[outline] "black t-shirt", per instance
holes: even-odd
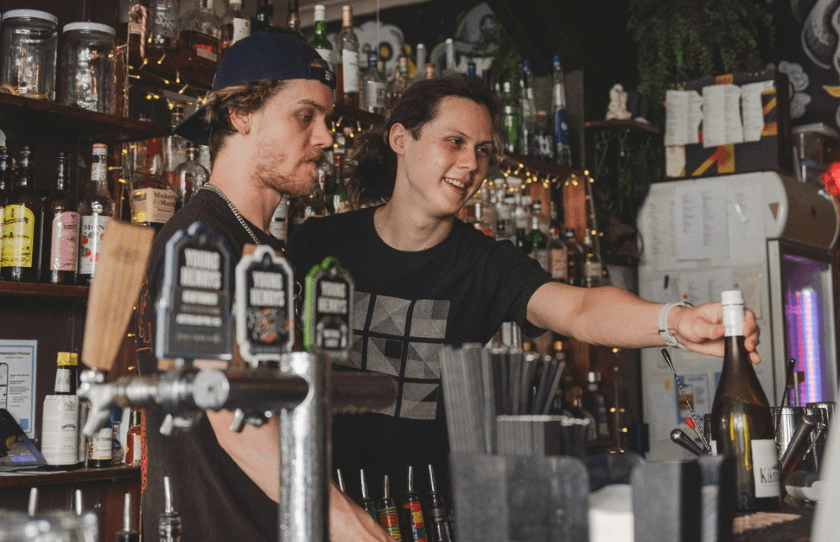
[[[399,383],[397,403],[380,413],[335,416],[333,427],[333,465],[341,470],[351,498],[360,498],[359,468],[365,468],[371,498],[381,499],[383,475],[390,475],[392,495],[399,498],[405,488],[408,465],[414,465],[416,490],[428,491],[427,464],[434,465],[440,488],[448,485],[447,457],[449,448],[439,384],[440,373],[439,352],[443,345],[459,346],[466,343],[486,344],[504,321],[515,321],[532,334],[538,330],[526,322],[528,301],[536,290],[551,279],[538,264],[507,241],[498,242],[460,221],[455,221],[452,232],[438,245],[415,253],[396,250],[384,243],[376,232],[373,221],[374,207],[318,219],[309,219],[293,231],[286,253],[295,267],[296,276],[301,277],[327,256],[335,256],[355,281],[354,341],[350,359],[351,368],[381,372],[395,377]]]
[[[254,484],[219,445],[208,420],[204,416],[195,428],[165,437],[158,432],[165,414],[160,409],[146,408],[147,451],[143,466],[143,531],[145,540],[158,540],[158,517],[164,506],[163,477],[170,476],[173,485],[174,507],[182,516],[183,541],[232,540],[267,541],[277,539],[278,506]],[[226,240],[232,252],[233,266],[239,261],[244,245],[254,242],[224,201],[210,190],[200,190],[187,204],[166,223],[156,237],[148,265],[146,279],[137,304],[137,328],[138,364],[142,375],[157,372],[157,360],[154,355],[155,303],[162,280],[166,241],[178,230],[184,230],[195,221],[201,220]],[[279,242],[249,223],[261,243],[280,249]],[[234,291],[234,276],[231,271],[230,292]]]

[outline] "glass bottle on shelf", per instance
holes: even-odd
[[[177,210],[187,203],[192,196],[194,196],[209,179],[209,173],[198,161],[199,148],[195,143],[188,141],[186,148],[186,161],[178,165],[174,173],[174,186],[176,193],[176,200],[175,209]]]
[[[69,154],[65,152],[59,152],[56,161],[56,174],[54,190],[44,201],[43,208],[44,223],[43,248],[44,253],[41,259],[41,281],[54,284],[75,284],[77,276],[80,216],[78,210],[78,202],[67,190]]]
[[[213,9],[213,0],[200,0],[196,8],[185,13],[180,19],[180,36],[181,46],[187,50],[190,61],[196,64],[196,68],[215,72],[219,58],[219,52],[221,32],[221,22]]]
[[[541,266],[545,271],[550,271],[549,256],[547,237],[540,228],[540,220],[538,215],[532,215],[531,220],[530,229],[527,234],[527,237],[533,247],[531,255]]]
[[[553,125],[555,140],[555,159],[558,164],[571,167],[572,163],[570,141],[568,130],[564,81],[564,73],[559,55],[553,56],[553,91],[552,95],[553,117]]]
[[[9,156],[8,149],[4,146],[0,146],[0,234],[2,234],[3,214],[3,208],[11,188],[11,161]],[[2,239],[0,239],[0,247],[2,246]],[[2,253],[2,249],[0,248],[0,256]]]
[[[327,211],[320,185],[316,183],[314,189],[306,196],[294,198],[290,200],[290,208],[289,235],[291,235],[295,228],[311,217],[322,217],[326,215]]]
[[[306,39],[300,27],[299,4],[299,0],[288,0],[287,21],[287,29],[288,33],[305,43]]]
[[[186,160],[186,152],[187,140],[180,136],[172,133],[162,139],[162,166],[164,176],[167,182],[174,186],[175,182],[174,173],[177,167]],[[170,127],[175,128],[185,117],[185,108],[183,102],[175,102],[172,107],[170,118]],[[140,162],[138,165],[143,166],[144,162]]]
[[[130,411],[130,424],[126,434],[126,440],[125,465],[130,466],[141,464],[143,453],[142,414],[142,410],[137,407],[132,407]]]
[[[553,279],[557,280],[564,283],[568,283],[568,248],[564,237],[558,227],[552,226],[549,231],[548,241],[549,259],[549,271]]]
[[[547,112],[543,110],[536,111],[536,121],[534,129],[534,138],[531,152],[538,158],[549,161],[553,161],[555,154],[555,146],[553,132],[551,129]]]
[[[448,37],[445,41],[445,63],[443,73],[443,77],[455,75],[460,73],[457,69],[456,58],[454,46],[454,40]]]
[[[412,77],[412,82],[424,79],[425,77],[425,68],[427,61],[427,55],[425,43],[418,43],[415,48],[416,51],[415,56],[416,73]]]
[[[568,269],[567,276],[569,284],[575,286],[584,286],[585,283],[583,275],[583,271],[585,256],[583,248],[577,241],[575,237],[575,233],[573,228],[567,227],[565,231],[565,239],[567,251],[567,257]]]
[[[780,501],[779,466],[775,445],[775,434],[772,414],[769,403],[755,372],[744,344],[743,326],[744,322],[744,304],[743,293],[739,290],[728,290],[721,293],[723,309],[724,339],[724,356],[720,379],[713,399],[712,418],[713,451],[722,455],[735,456],[736,474],[735,480],[737,508],[744,511],[778,508]]]
[[[583,273],[585,287],[596,287],[601,285],[603,281],[603,267],[597,244],[591,231],[587,231],[584,240],[583,246],[585,255]]]
[[[50,468],[57,469],[71,469],[76,467],[78,462],[79,414],[79,399],[76,393],[78,374],[78,361],[68,352],[62,351],[57,353],[57,365],[55,382],[53,394],[45,397],[43,405],[41,440],[41,451]]]
[[[220,59],[222,58],[229,47],[239,40],[251,34],[251,21],[244,12],[242,5],[242,0],[230,0],[228,8],[221,20],[220,53]]]
[[[139,67],[146,56],[145,48],[150,28],[149,19],[149,0],[128,0],[129,4],[127,11],[127,19],[126,28],[124,33],[121,28],[119,35],[127,41],[129,65]]]
[[[289,205],[289,201],[288,197],[284,195],[273,213],[269,226],[269,233],[274,237],[279,240],[285,245],[288,240],[288,233],[289,229],[288,225]]]
[[[510,82],[506,81],[503,84],[503,96],[502,100],[503,108],[503,113],[502,130],[504,151],[511,154],[516,153],[520,150],[522,138],[522,115],[513,94]]]
[[[42,202],[34,188],[33,168],[31,163],[29,146],[22,146],[20,153],[20,160],[13,172],[14,185],[5,203],[2,236],[2,268],[0,275],[5,280],[21,282],[34,282],[38,280],[39,262],[39,254],[42,223]]]
[[[333,182],[330,190],[326,196],[326,203],[328,214],[335,214],[345,212],[351,209],[343,174],[344,153],[333,152]]]
[[[177,49],[177,44],[179,29],[178,21],[180,14],[180,9],[179,0],[151,0],[150,11],[150,34],[149,47],[166,51],[171,51]]]
[[[333,49],[333,45],[327,37],[327,28],[325,20],[325,5],[318,4],[314,6],[314,22],[313,33],[311,38],[309,44],[328,64],[331,70],[335,71],[335,61]]]
[[[408,57],[404,54],[400,54],[398,57],[398,61],[394,73],[394,78],[388,91],[388,108],[392,108],[402,96],[409,83],[408,68]]]
[[[587,373],[587,389],[584,394],[582,400],[583,407],[590,413],[595,421],[595,432],[598,439],[605,440],[610,438],[610,433],[607,415],[606,399],[599,389],[602,378],[600,373],[595,371],[591,371]]]
[[[251,29],[252,33],[263,32],[278,32],[279,29],[274,25],[273,20],[274,9],[273,0],[258,0],[255,16],[252,22]]]
[[[177,196],[171,185],[165,181],[161,174],[161,156],[157,155],[151,157],[147,155],[144,169],[132,177],[132,224],[153,227],[157,233],[165,222],[174,214]]]
[[[522,138],[519,153],[525,155],[532,156],[536,154],[534,150],[535,144],[536,116],[533,83],[533,75],[529,61],[526,58],[523,62],[523,67],[520,82],[520,111],[522,118]]]
[[[89,285],[95,274],[98,256],[101,251],[102,243],[102,235],[108,222],[114,215],[114,202],[107,186],[107,157],[108,149],[106,144],[94,143],[92,148],[91,169],[91,175],[88,190],[79,207],[81,218],[80,223],[78,280],[80,284]]]
[[[353,28],[352,6],[346,5],[342,7],[342,27],[336,37],[337,47],[336,61],[337,65],[336,73],[337,79],[337,85],[335,94],[336,102],[354,108],[359,108],[359,45],[358,38]]]
[[[367,68],[364,73],[362,90],[364,95],[363,105],[364,109],[372,113],[380,114],[384,114],[386,106],[388,89],[388,81],[384,74],[380,72],[376,53],[370,52],[367,56]]]

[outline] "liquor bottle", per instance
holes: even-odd
[[[186,150],[187,140],[181,136],[172,133],[162,139],[162,165],[164,176],[167,182],[174,186],[174,172],[177,167],[186,160]],[[176,102],[172,107],[170,115],[170,126],[174,129],[185,117],[185,109],[182,102]],[[145,162],[140,162],[138,165],[142,168]]]
[[[177,195],[175,191],[161,176],[161,159],[160,155],[151,156],[147,155],[145,167],[143,171],[133,176],[131,180],[132,190],[131,198],[132,206],[132,223],[137,225],[150,226],[158,232],[166,221],[174,214],[176,205]]]
[[[584,286],[583,268],[584,266],[585,254],[582,246],[577,242],[573,228],[566,228],[565,233],[565,239],[567,251],[567,256],[568,270],[567,275],[569,284],[575,286]]]
[[[513,154],[520,151],[522,138],[522,114],[513,95],[510,82],[506,81],[503,84],[503,117],[502,124],[503,146],[505,152]]]
[[[174,501],[170,477],[164,475],[164,510],[159,514],[158,534],[160,542],[180,542],[182,533],[182,524],[181,515],[174,509],[173,502]]]
[[[485,183],[480,190],[481,213],[479,217],[479,227],[482,232],[494,238],[498,235],[496,230],[498,218],[495,206],[492,201],[492,189],[490,183]]]
[[[41,261],[41,281],[55,284],[75,284],[77,279],[80,218],[77,200],[66,191],[69,156],[67,152],[60,152],[57,157],[56,170],[55,189],[45,200],[43,206],[43,216],[44,231],[42,248],[44,252]]]
[[[531,256],[537,261],[544,270],[549,271],[550,269],[548,244],[547,237],[542,231],[540,227],[540,220],[538,215],[532,215],[530,229],[527,233],[527,237],[532,246]]]
[[[583,407],[582,401],[583,399],[583,389],[579,386],[571,386],[566,394],[566,401],[564,408],[571,416],[584,420],[588,420],[588,424],[586,432],[586,441],[592,441],[597,439],[597,423],[594,415]]]
[[[221,21],[213,10],[213,0],[199,0],[198,7],[183,14],[180,20],[180,38],[181,44],[188,52],[188,58],[195,68],[214,72],[218,64],[221,32]]]
[[[179,31],[179,26],[178,21],[180,14],[180,9],[179,0],[151,0],[150,11],[150,17],[151,27],[150,32],[149,47],[165,51],[172,51],[176,49]]]
[[[514,243],[516,247],[526,254],[530,255],[533,250],[533,246],[527,235],[526,229],[518,227],[515,230],[515,236]]]
[[[87,468],[106,468],[111,466],[111,462],[113,451],[113,429],[110,418],[105,423],[89,440],[88,445]]]
[[[365,475],[364,469],[360,469],[361,485],[361,498],[358,502],[359,506],[369,514],[375,521],[379,521],[376,505],[369,495],[366,476]]]
[[[269,232],[272,236],[281,241],[285,245],[288,241],[288,230],[289,198],[284,195],[273,213],[269,226]]]
[[[370,52],[367,56],[367,68],[364,73],[362,90],[364,95],[363,102],[364,109],[372,113],[380,114],[384,114],[387,105],[388,83],[387,79],[384,74],[380,72],[376,53]]]
[[[562,414],[564,410],[565,401],[564,386],[561,382],[556,389],[549,392],[553,397],[552,403],[548,414]],[[553,358],[559,365],[561,372],[565,366],[567,357],[566,352],[566,343],[562,340],[555,340],[553,343]]]
[[[141,464],[144,450],[144,445],[142,429],[142,410],[136,407],[132,407],[130,413],[130,424],[126,434],[125,457],[125,463],[129,466]]]
[[[572,163],[566,111],[566,102],[563,70],[559,55],[553,56],[553,92],[552,96],[553,114],[553,124],[555,139],[555,161],[561,165],[571,167]]]
[[[280,30],[273,24],[273,15],[274,11],[273,0],[258,0],[255,16],[252,22],[251,29],[252,33],[263,32],[277,32]]]
[[[3,215],[3,208],[11,188],[11,179],[12,173],[11,162],[7,147],[3,146],[0,146],[0,219]],[[0,222],[0,228],[2,228],[2,222]]]
[[[409,83],[408,70],[408,57],[401,53],[398,57],[397,68],[396,66],[394,73],[394,77],[388,90],[388,108],[392,108],[402,96]]]
[[[416,73],[412,77],[412,82],[421,80],[425,78],[425,69],[427,62],[427,57],[426,46],[422,43],[418,43],[415,48],[416,51],[415,56]]]
[[[111,465],[117,465],[122,464],[124,460],[124,448],[120,439],[121,433],[122,408],[116,407],[111,410],[109,418],[112,430],[112,448]]]
[[[459,74],[456,68],[456,59],[454,47],[454,40],[448,37],[445,41],[445,63],[442,75],[445,77]]]
[[[532,149],[532,153],[538,158],[549,161],[553,161],[555,154],[555,146],[553,133],[547,112],[543,110],[536,111],[536,120],[534,130],[534,139]]]
[[[86,195],[80,203],[79,210],[81,217],[80,223],[78,280],[80,284],[89,285],[95,274],[98,256],[101,251],[102,243],[102,235],[109,221],[114,215],[114,202],[107,188],[107,145],[94,142],[92,151],[91,166],[91,176],[89,185]]]
[[[298,0],[288,0],[287,21],[287,32],[301,41],[305,43],[306,39],[300,27],[299,4]]]
[[[743,326],[744,320],[744,300],[741,290],[729,290],[721,293],[723,309],[724,343],[725,349],[721,374],[712,405],[712,431],[718,454],[735,456],[736,469],[737,508],[742,511],[778,508],[780,494],[778,457],[776,452],[773,419],[768,401],[751,363],[744,344]]]
[[[403,497],[402,504],[403,523],[406,533],[406,540],[413,542],[428,542],[425,525],[422,507],[419,496],[414,489],[414,475],[413,466],[409,466],[408,469],[406,492]]]
[[[194,196],[209,179],[209,172],[198,162],[199,148],[195,143],[188,141],[186,145],[186,160],[175,168],[173,181],[176,194],[175,210],[179,209],[188,202],[191,197]]]
[[[309,44],[328,64],[331,70],[335,71],[335,60],[333,50],[333,45],[327,37],[327,28],[325,20],[325,5],[317,4],[314,8],[314,22],[313,33],[311,38]]]
[[[591,371],[587,373],[587,389],[582,398],[582,406],[593,416],[595,423],[596,435],[598,439],[609,439],[610,435],[605,397],[599,390],[599,385],[602,379],[600,372]]]
[[[336,102],[355,108],[359,108],[359,45],[358,38],[353,29],[352,6],[344,5],[342,9],[342,27],[336,37],[337,46],[336,67],[337,86],[335,94]]]
[[[384,475],[383,488],[383,496],[378,509],[378,521],[380,525],[395,541],[400,542],[402,539],[397,511],[395,502],[390,493],[389,475]]]
[[[146,57],[146,53],[145,49],[149,30],[149,0],[131,0],[128,10],[128,18],[125,33],[120,32],[120,35],[125,37],[128,46],[129,64],[138,69]]]
[[[588,229],[584,239],[584,262],[583,271],[584,285],[587,287],[596,287],[602,285],[603,279],[603,267],[597,244],[591,231]]]
[[[549,271],[553,279],[557,280],[564,283],[568,283],[568,249],[565,239],[561,234],[559,229],[555,227],[551,227],[549,231],[548,241],[549,261]]]
[[[470,84],[475,85],[479,83],[477,72],[477,67],[476,63],[471,61],[467,65],[467,78]]]
[[[533,84],[533,75],[529,61],[526,58],[523,62],[523,67],[520,80],[520,110],[522,118],[522,138],[520,150],[516,151],[521,154],[530,156],[534,156],[536,119],[535,102]]]
[[[39,262],[39,250],[42,222],[42,202],[34,188],[33,170],[30,160],[30,151],[28,146],[22,146],[20,153],[20,160],[13,172],[14,185],[5,203],[2,236],[2,270],[0,274],[4,280],[23,282],[34,282],[38,280]]]
[[[243,11],[242,0],[230,0],[228,8],[221,20],[220,55],[220,59],[223,57],[229,47],[239,40],[251,34],[251,21]]]
[[[345,212],[352,209],[351,208],[343,175],[343,165],[344,153],[333,152],[333,182],[330,190],[326,195],[326,205],[328,214],[335,214]]]
[[[76,392],[78,374],[77,359],[72,357],[70,352],[57,352],[57,366],[54,393],[45,397],[43,405],[41,444],[41,451],[49,466],[56,469],[68,469],[75,468],[78,462],[79,414],[79,399]]]
[[[429,526],[428,530],[429,542],[452,542],[453,538],[452,531],[452,527],[443,494],[437,490],[437,486],[433,467],[430,463],[428,467],[430,483],[430,492],[426,497],[426,508],[428,512],[429,520]]]

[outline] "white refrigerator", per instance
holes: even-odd
[[[799,396],[803,405],[807,402],[834,400],[837,390],[838,366],[836,320],[830,251],[837,241],[840,223],[834,200],[816,185],[804,184],[775,172],[757,172],[653,184],[638,217],[638,227],[643,248],[639,269],[639,289],[641,297],[660,302],[687,301],[695,305],[720,299],[721,291],[735,288],[743,290],[747,307],[755,312],[761,332],[758,350],[763,362],[755,368],[771,406],[780,404],[784,386],[785,360],[797,359],[795,369],[805,373]],[[672,429],[680,428],[700,442],[684,421],[691,415],[659,347],[641,350],[643,418],[648,427],[650,450],[645,456],[650,460],[677,460],[689,454],[669,440]],[[669,352],[686,394],[701,422],[711,406],[723,359],[672,348]]]

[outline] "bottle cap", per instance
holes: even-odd
[[[73,364],[71,361],[71,352],[57,352],[57,366],[62,367],[72,366]]]
[[[92,147],[92,155],[97,156],[107,156],[107,144],[101,143],[94,143]]]
[[[600,372],[590,371],[587,375],[587,381],[591,383],[596,383],[601,382],[602,378]]]
[[[70,362],[71,366],[78,366],[78,364],[79,354],[75,352],[71,352],[70,355]]]
[[[722,292],[721,295],[722,305],[726,306],[729,305],[743,305],[744,303],[743,294],[741,290],[728,290]]]

